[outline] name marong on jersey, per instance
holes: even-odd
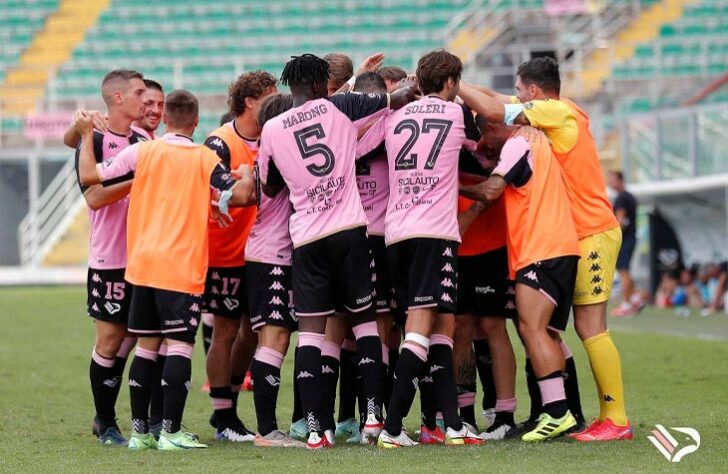
[[[285,129],[303,122],[311,120],[320,116],[328,112],[328,107],[322,103],[306,111],[300,111],[296,113],[292,114],[285,118],[284,118],[282,122]]]

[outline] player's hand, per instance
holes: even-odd
[[[89,133],[92,133],[94,128],[93,119],[87,111],[81,109],[76,112],[76,114],[74,117],[75,121],[74,126],[78,133],[82,136]]]
[[[532,143],[537,143],[541,141],[546,139],[545,135],[539,130],[531,126],[519,126],[515,133],[514,131],[514,136],[521,136],[525,138]]]
[[[376,53],[364,59],[355,73],[355,76],[358,76],[366,72],[376,72],[380,68],[383,63],[385,57],[384,53]]]
[[[220,212],[219,207],[219,203],[215,200],[211,200],[211,219],[217,223],[219,227],[224,228],[228,227],[233,221],[233,218],[228,214],[224,214]]]
[[[99,111],[87,111],[87,114],[91,116],[93,123],[93,128],[101,132],[105,133],[108,129],[108,118]]]
[[[240,181],[249,180],[253,180],[254,176],[253,172],[253,168],[248,165],[242,164],[236,169],[231,170],[231,175],[237,180],[242,180]]]

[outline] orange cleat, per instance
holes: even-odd
[[[595,418],[590,425],[589,425],[585,428],[583,430],[571,433],[568,434],[569,437],[576,439],[576,437],[590,432],[597,428],[599,426],[603,423],[599,418]]]
[[[588,429],[583,432],[575,434],[573,438],[581,442],[607,441],[618,440],[629,440],[633,439],[633,432],[631,424],[628,422],[626,426],[620,426],[613,423],[611,419],[607,418],[597,426],[590,430]]]
[[[428,429],[425,425],[422,425],[420,431],[418,440],[420,444],[430,445],[437,444],[444,444],[446,436],[442,429],[438,426],[433,430]]]

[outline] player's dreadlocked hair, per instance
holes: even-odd
[[[292,58],[285,66],[280,80],[283,85],[288,85],[295,86],[301,84],[310,84],[314,82],[327,82],[329,78],[329,66],[326,61],[312,54],[304,54],[300,56],[292,56]]]

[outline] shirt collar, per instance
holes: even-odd
[[[162,139],[169,142],[188,142],[193,143],[193,139],[192,138],[182,134],[172,133],[165,133]]]

